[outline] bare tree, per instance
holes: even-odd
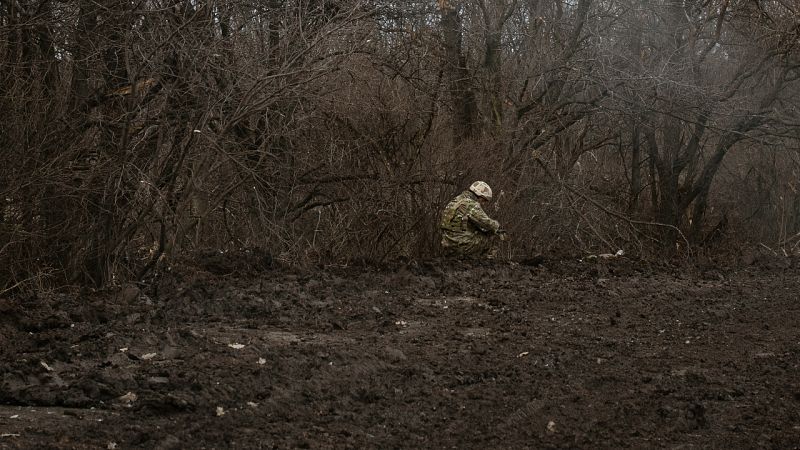
[[[800,204],[791,180],[795,153],[800,139],[797,107],[800,77],[797,8],[790,2],[631,0],[350,0],[186,1],[176,0],[55,2],[51,0],[1,0],[0,5],[0,154],[3,215],[0,225],[0,292],[25,285],[78,283],[100,285],[147,276],[161,261],[199,249],[265,248],[283,260],[304,264],[436,255],[438,210],[453,193],[478,177],[499,187],[497,216],[526,239],[514,242],[516,254],[557,248],[582,252],[628,244],[641,249],[707,242],[732,218],[744,228],[765,203],[776,224],[768,235],[784,243],[796,238]],[[748,195],[731,195],[744,183]]]
[[[650,30],[630,33],[633,44],[628,47],[631,52],[619,59],[631,62],[621,76],[628,79],[615,99],[624,101],[617,107],[631,118],[631,203],[635,204],[641,191],[641,146],[646,147],[653,181],[650,200],[655,220],[683,229],[700,241],[712,183],[726,154],[737,144],[748,142],[773,120],[773,114],[793,77],[791,65],[786,64],[786,53],[775,44],[781,39],[765,26],[766,16],[754,15],[746,3],[722,1],[714,4],[659,2],[632,5],[628,23],[631,29]]]

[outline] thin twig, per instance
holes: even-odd
[[[680,229],[673,225],[665,224],[657,222],[642,221],[629,218],[620,213],[611,210],[603,206],[593,199],[580,192],[553,174],[539,157],[534,159],[543,169],[548,176],[569,191],[574,194],[589,202],[602,211],[611,216],[623,221],[627,222],[632,229],[637,230],[633,225],[644,225],[668,228],[676,231],[685,242],[687,251],[687,258],[691,253],[691,248],[688,240]]]

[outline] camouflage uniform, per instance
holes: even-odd
[[[499,222],[490,218],[483,210],[475,194],[467,190],[463,192],[447,204],[442,214],[440,225],[442,232],[441,244],[447,256],[478,257],[487,255],[492,248],[493,238],[500,228]]]

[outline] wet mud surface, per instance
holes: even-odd
[[[176,267],[154,285],[97,292],[0,301],[0,448],[589,448],[797,448],[800,443],[800,301],[800,269],[795,262],[720,270],[645,265],[622,258],[608,261],[547,261],[539,265],[429,261],[384,268],[332,268],[304,271],[250,264],[244,269],[220,261]]]

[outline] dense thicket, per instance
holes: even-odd
[[[436,254],[438,211],[448,198],[477,178],[495,187],[496,201],[490,210],[515,236],[504,250],[509,257],[548,251],[593,252],[623,249],[634,254],[688,253],[715,243],[759,242],[793,251],[800,229],[798,93],[800,76],[800,7],[788,0],[88,0],[0,0],[0,193],[4,202],[0,234],[0,293],[24,284],[106,283],[143,277],[160,259],[198,248],[263,248],[285,261],[339,263]]]

